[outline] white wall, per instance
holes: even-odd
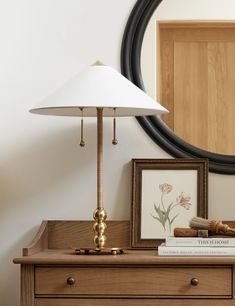
[[[12,258],[21,254],[21,248],[29,243],[43,219],[90,219],[95,203],[95,123],[93,119],[86,120],[85,132],[87,145],[83,151],[79,146],[79,120],[75,118],[61,118],[37,116],[27,113],[30,108],[69,78],[98,59],[120,71],[120,48],[124,27],[135,0],[22,0],[0,1],[0,103],[1,107],[0,130],[1,139],[0,154],[0,272],[0,306],[19,306],[19,266],[12,264]],[[129,219],[131,192],[131,173],[130,160],[137,157],[152,158],[169,157],[152,142],[138,124],[134,118],[118,120],[119,145],[115,148],[111,144],[111,120],[105,120],[105,188],[104,201],[110,219]],[[209,174],[209,207],[210,217],[218,216],[224,219],[235,219],[235,212],[232,208],[235,201],[234,188],[235,176],[228,176]],[[176,5],[180,0],[165,0],[175,4],[174,12],[183,12],[183,9]],[[233,18],[230,13],[235,11],[226,8],[225,17]],[[225,8],[225,0],[223,0],[218,12]],[[204,8],[205,0],[197,1]],[[212,4],[208,14],[212,12]]]

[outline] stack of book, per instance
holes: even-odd
[[[235,237],[211,237],[207,238],[195,237],[174,237],[170,236],[165,239],[165,243],[162,243],[158,248],[158,255],[161,256],[235,256]]]

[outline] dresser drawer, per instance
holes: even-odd
[[[143,267],[137,266],[126,266],[111,267],[107,266],[99,267],[78,267],[70,266],[52,267],[39,266],[35,268],[35,294],[39,296],[42,295],[62,295],[95,296],[100,297],[105,296],[142,297],[153,297],[176,296],[198,298],[202,297],[231,298],[232,294],[232,268],[229,266],[205,266],[201,267],[189,266],[171,266],[165,267],[147,266]],[[197,278],[198,284],[195,283]]]

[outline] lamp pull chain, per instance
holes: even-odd
[[[113,145],[117,145],[118,143],[118,141],[116,137],[116,108],[113,108],[114,113],[113,120],[113,138],[112,143]]]
[[[83,147],[85,146],[84,135],[84,127],[83,112],[83,108],[81,108],[82,115],[81,120],[81,130],[80,134],[81,132],[80,137],[80,146]]]

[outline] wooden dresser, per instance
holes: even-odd
[[[70,247],[75,246],[88,247],[92,245],[92,221],[44,221],[31,245],[23,249],[23,257],[13,259],[14,263],[21,264],[21,306],[67,306],[108,305],[113,306],[117,305],[128,306],[149,305],[168,306],[203,306],[209,305],[218,306],[235,305],[235,286],[234,282],[235,272],[235,257],[158,257],[156,250],[128,250],[130,226],[128,221],[107,221],[109,241],[113,242],[113,246],[121,246],[126,248],[125,254],[119,255],[75,255]]]

